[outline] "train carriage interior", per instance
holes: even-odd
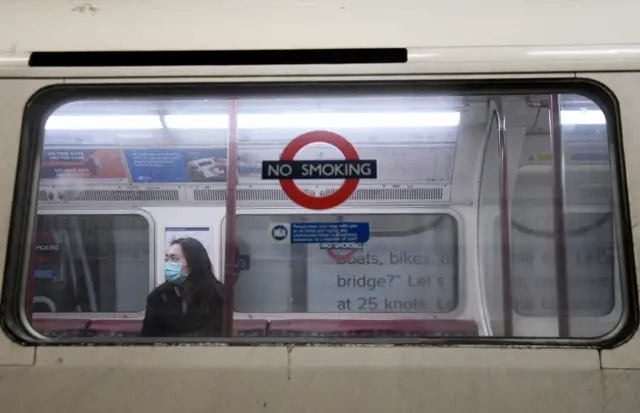
[[[174,237],[193,236],[206,246],[217,277],[230,292],[233,322],[226,333],[235,337],[352,337],[360,338],[507,337],[543,339],[604,339],[618,333],[629,317],[620,236],[617,142],[610,118],[615,111],[590,91],[544,89],[522,93],[497,86],[491,93],[440,93],[409,89],[380,93],[374,87],[357,93],[335,86],[337,93],[279,93],[232,96],[174,95],[89,96],[55,105],[41,122],[44,141],[40,158],[33,254],[26,285],[25,328],[41,340],[107,337],[133,338],[139,336],[148,293],[163,282],[164,251]],[[289,142],[308,131],[328,131],[346,138],[361,158],[377,160],[377,178],[359,180],[357,188],[343,204],[329,209],[303,208],[290,200],[277,180],[263,179],[262,161],[277,161]],[[325,223],[368,223],[369,239],[358,248],[326,248],[314,243],[281,242],[274,234],[278,225]],[[314,198],[336,195],[345,180],[325,179],[294,179],[297,189]],[[307,145],[297,153],[295,160],[343,160],[346,156],[336,147],[323,142]],[[235,265],[224,264],[231,256]]]

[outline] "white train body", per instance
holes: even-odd
[[[63,2],[0,3],[0,212],[0,259],[5,265],[0,343],[0,404],[15,413],[52,409],[62,412],[175,411],[283,412],[420,410],[497,412],[632,412],[640,408],[640,345],[635,257],[640,213],[640,181],[634,168],[640,157],[640,36],[636,16],[640,6],[631,1],[377,1],[170,2],[166,0],[123,2]],[[172,238],[187,235],[200,239],[208,250],[216,276],[225,284],[235,275],[232,338],[137,340],[148,293],[163,281],[164,250]],[[377,160],[377,180],[362,179],[349,201],[321,211],[298,206],[286,196],[277,180],[263,180],[262,161],[279,160],[284,147],[298,135],[314,129],[336,130],[346,136],[362,158]],[[33,52],[347,49],[406,48],[407,62],[357,64],[151,65],[76,67],[35,67]],[[334,251],[315,245],[283,243],[295,222],[367,223],[371,235],[361,251]],[[342,181],[296,179],[298,187],[316,197],[334,194]],[[344,159],[336,149],[316,145],[301,150],[299,160]],[[555,261],[561,244],[569,274],[563,305]],[[562,132],[562,163],[553,152],[553,98],[560,96],[556,130]],[[562,221],[557,214],[553,183],[562,185]],[[230,203],[227,175],[236,170],[235,202]],[[504,287],[504,251],[509,253],[510,288]],[[557,223],[563,221],[564,241],[558,245]],[[564,305],[574,312],[564,316],[556,308]],[[509,194],[509,206],[501,205],[501,193]],[[225,265],[225,257],[235,257],[237,266]],[[139,116],[128,127],[123,116]],[[500,242],[509,224],[509,243]],[[553,173],[561,163],[562,179]]]

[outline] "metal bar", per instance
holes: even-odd
[[[495,118],[497,125],[499,157],[500,161],[499,199],[500,221],[501,247],[502,291],[504,334],[505,338],[513,336],[513,310],[511,278],[511,264],[510,219],[510,206],[508,172],[508,159],[505,135],[506,129],[506,123],[501,106],[498,102],[497,109],[493,111],[492,117]]]
[[[74,233],[76,244],[77,252],[79,252],[79,256],[81,263],[83,269],[90,309],[93,312],[98,312],[97,301],[93,279],[87,257],[80,231],[80,227],[77,218],[71,218],[72,225],[74,228]]]
[[[72,289],[73,289],[76,312],[83,312],[82,306],[80,303],[80,295],[78,291],[78,277],[76,271],[75,261],[72,253],[71,248],[65,248],[65,254],[66,258],[69,265],[69,274],[71,278],[72,282]],[[64,229],[61,233],[60,237],[58,237],[56,232],[52,232],[55,241],[62,245],[66,245],[70,246],[71,244],[68,234],[68,230]],[[62,272],[61,272],[61,274],[67,274]]]
[[[27,320],[31,323],[33,319],[33,307],[36,290],[35,272],[37,269],[37,259],[35,245],[33,245],[29,269],[27,281],[26,292],[26,300],[25,307],[27,318]]]
[[[568,338],[570,329],[569,324],[568,287],[565,234],[564,189],[562,134],[558,95],[551,95],[549,109],[550,138],[553,178],[553,197],[552,201],[553,207],[554,236],[555,268],[557,303],[558,332],[560,338]]]
[[[291,260],[290,273],[291,275],[290,284],[289,312],[307,312],[308,306],[308,249],[306,244],[291,244]],[[297,216],[295,219],[300,222],[308,221],[306,216]],[[291,223],[291,216],[289,220]]]
[[[234,293],[234,288],[237,277],[236,254],[236,197],[237,179],[238,175],[237,170],[237,100],[233,99],[229,103],[229,123],[227,145],[227,181],[226,204],[225,253],[224,290],[223,335],[231,337],[233,333]]]

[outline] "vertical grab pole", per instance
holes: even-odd
[[[562,134],[558,95],[550,95],[549,114],[553,182],[553,212],[554,234],[555,269],[557,300],[557,311],[559,337],[564,338],[569,337],[567,261],[566,256],[565,233],[563,161]]]
[[[238,175],[237,170],[237,131],[238,105],[236,99],[231,99],[229,103],[229,121],[227,145],[227,177],[225,247],[224,291],[223,334],[225,336],[231,337],[233,333],[234,293],[234,288],[237,276],[236,259],[236,197],[237,179]]]
[[[502,280],[503,289],[502,293],[504,326],[504,333],[505,337],[509,337],[513,336],[513,323],[511,273],[510,208],[509,192],[508,169],[508,159],[505,136],[506,128],[506,122],[503,114],[501,105],[497,101],[497,109],[492,112],[497,121],[498,144],[500,163],[500,175],[499,186],[500,198],[499,202],[500,218],[501,248],[501,258]]]
[[[35,272],[37,269],[37,258],[35,249],[35,245],[32,249],[29,270],[27,280],[26,291],[26,295],[25,310],[27,315],[27,319],[31,324],[33,321],[33,302],[35,294],[36,285],[35,278]]]

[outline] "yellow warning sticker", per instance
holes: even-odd
[[[530,162],[550,162],[551,160],[551,154],[547,153],[542,153],[540,154],[533,154],[529,155],[528,160]]]

